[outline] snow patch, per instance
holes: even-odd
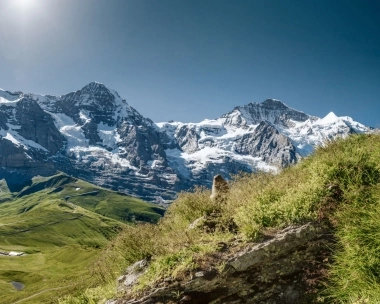
[[[64,114],[60,113],[54,113],[46,112],[53,117],[56,126],[60,131],[67,139],[67,147],[68,149],[79,146],[80,147],[88,147],[89,141],[85,137],[80,125],[78,125],[68,116]]]
[[[21,256],[25,254],[23,252],[19,252],[11,251],[7,254],[10,256]]]
[[[91,121],[91,117],[90,119],[88,111],[82,110],[79,112],[80,119],[85,122],[83,123],[85,124]]]
[[[10,141],[14,144],[19,147],[21,145],[20,141],[18,141],[15,137],[10,134],[11,133],[6,132],[6,135],[2,137]],[[0,131],[0,135],[2,135],[1,133]]]
[[[83,163],[88,163],[94,166],[118,165],[124,168],[129,168],[137,171],[138,169],[130,164],[130,162],[126,159],[121,157],[118,153],[119,148],[111,152],[104,148],[96,146],[89,146],[85,147],[81,146],[75,146],[68,149],[69,153],[74,154],[75,158],[79,161]]]
[[[117,128],[114,126],[110,126],[101,122],[98,126],[98,134],[102,141],[102,144],[113,149],[117,149],[117,143],[121,141],[120,136],[117,131]]]
[[[29,150],[29,148],[33,148],[41,150],[48,152],[48,150],[37,143],[31,140],[26,139],[10,128],[7,130],[0,129],[0,136],[5,139],[11,141],[14,145],[18,147],[23,146],[24,149]],[[8,126],[9,128],[9,123]]]

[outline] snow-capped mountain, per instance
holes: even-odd
[[[155,124],[149,119],[142,116],[114,91],[100,83],[92,82],[79,90],[59,97],[17,93],[0,90],[0,179],[5,177],[10,187],[22,187],[36,175],[48,175],[60,170],[106,187],[157,202],[173,199],[177,191],[191,188],[195,185],[210,185],[213,175],[222,173],[226,178],[241,171],[275,170],[293,163],[312,152],[315,146],[323,144],[326,140],[351,133],[369,132],[369,128],[346,117],[338,117],[331,113],[321,119],[290,108],[279,100],[268,99],[261,103],[252,103],[239,107],[215,120],[205,120],[199,123],[164,122]]]
[[[363,133],[371,130],[349,117],[338,117],[332,112],[322,119],[294,110],[278,100],[268,99],[261,103],[252,103],[239,107],[215,120],[205,120],[199,123],[184,123],[176,122],[156,123],[161,131],[168,135],[170,142],[174,142],[177,146],[165,151],[169,162],[179,175],[191,177],[200,181],[204,178],[210,179],[211,175],[223,171],[226,175],[240,171],[253,171],[257,170],[276,171],[280,168],[297,162],[301,158],[311,153],[316,146],[321,145],[327,140],[340,136],[345,136],[351,133]]]

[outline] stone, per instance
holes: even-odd
[[[203,227],[206,217],[204,216],[201,217],[195,220],[191,223],[189,225],[187,229],[187,230],[191,230],[201,227]]]
[[[124,275],[120,276],[117,280],[119,285],[118,288],[119,291],[123,290],[136,284],[138,280],[144,273],[148,265],[146,258],[135,263],[127,268]]]
[[[202,271],[199,271],[194,274],[196,278],[197,277],[202,277],[206,274]]]

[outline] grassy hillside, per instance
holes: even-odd
[[[380,136],[377,134],[352,136],[345,140],[338,140],[318,149],[313,155],[277,175],[265,174],[242,175],[236,178],[230,185],[230,193],[223,199],[217,202],[209,200],[210,191],[203,189],[198,189],[192,193],[182,193],[172,205],[158,225],[148,224],[125,228],[115,241],[103,252],[103,259],[98,260],[99,276],[104,284],[112,283],[118,270],[142,258],[151,258],[150,267],[135,289],[136,293],[161,278],[171,276],[179,278],[185,275],[187,270],[194,269],[207,262],[208,256],[217,250],[219,242],[238,239],[244,242],[259,241],[265,234],[290,225],[312,221],[328,223],[335,235],[337,244],[334,249],[333,262],[328,266],[329,272],[324,279],[325,286],[318,295],[318,301],[326,303],[380,303]],[[62,303],[75,303],[101,299],[104,295],[99,287],[96,292],[88,290],[79,297],[67,297]],[[188,225],[201,216],[213,217],[213,229],[188,229]]]
[[[6,182],[0,183],[3,195],[4,202],[0,203],[0,252],[21,251],[27,254],[23,256],[13,257],[0,255],[0,303],[11,303],[24,299],[21,303],[48,303],[66,293],[85,288],[93,283],[92,279],[93,263],[98,258],[102,248],[116,235],[129,220],[146,220],[150,222],[156,221],[164,211],[162,209],[137,199],[106,190],[77,179],[62,174],[47,178],[35,178],[32,185],[17,193],[6,192]],[[9,283],[13,281],[19,282],[25,285],[24,290],[18,291]]]
[[[99,187],[79,179],[74,178],[63,174],[59,174],[51,177],[37,177],[33,179],[32,185],[25,188],[15,196],[22,197],[31,193],[44,190],[48,195],[49,199],[57,198],[63,200],[99,214],[125,222],[137,221],[156,222],[164,213],[164,209],[152,204],[144,202],[143,200],[135,198],[119,193]]]

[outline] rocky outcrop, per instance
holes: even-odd
[[[146,292],[138,298],[134,298],[128,295],[131,285],[123,289],[127,295],[122,299],[113,300],[108,302],[109,304],[166,303],[186,303],[190,304],[223,303],[254,303],[283,304],[312,303],[316,287],[323,276],[326,269],[331,247],[333,242],[326,229],[316,224],[311,223],[298,227],[289,227],[276,233],[273,237],[261,243],[248,245],[242,248],[234,247],[234,243],[226,244],[222,247],[222,251],[213,255],[216,263],[226,263],[222,273],[212,266],[205,269],[199,269],[190,273],[188,279],[179,281],[169,278],[157,283],[157,287]]]
[[[50,158],[64,147],[65,142],[65,138],[56,127],[52,117],[42,109],[31,95],[24,95],[20,93],[1,92],[0,100],[8,102],[0,102],[0,177],[5,179],[11,191],[19,191],[25,186],[31,183],[31,179],[37,175],[53,175],[56,171],[53,162]]]
[[[262,158],[265,162],[278,165],[281,167],[296,163],[300,157],[297,152],[296,148],[288,137],[282,134],[270,123],[266,121],[262,121],[252,133],[248,133],[236,140],[235,147],[236,152],[243,155],[249,155]]]
[[[121,139],[118,146],[123,148],[126,159],[130,162],[132,166],[142,169],[147,166],[150,161],[156,161],[154,165],[159,165],[163,167],[167,167],[166,155],[160,141],[160,134],[150,125],[145,124],[140,120],[133,124],[128,121],[121,122],[118,128],[118,133]]]
[[[184,125],[179,128],[176,132],[175,137],[177,141],[178,145],[181,149],[183,151],[190,153],[192,153],[198,150],[198,142],[200,138],[201,137],[197,134],[196,129],[194,126],[188,126]]]
[[[15,119],[19,128],[17,131],[18,134],[27,140],[30,140],[46,149],[46,152],[50,154],[56,154],[63,146],[65,139],[56,127],[52,118],[50,115],[43,111],[36,101],[31,98],[26,96],[17,103],[15,115]]]

